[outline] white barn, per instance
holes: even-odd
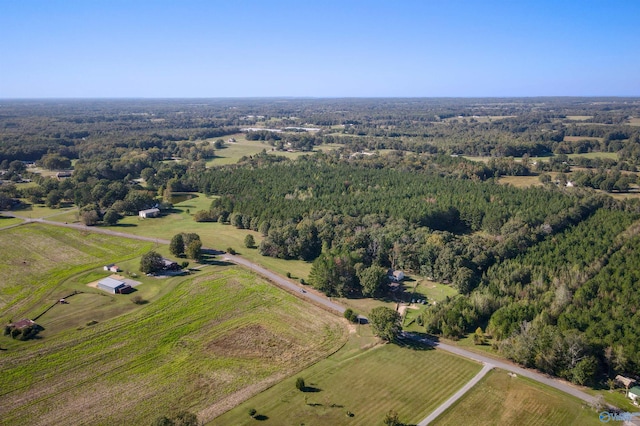
[[[142,218],[148,218],[157,217],[161,211],[157,208],[150,208],[152,209],[143,210],[139,211],[139,217]]]
[[[97,287],[98,288],[113,294],[121,293],[129,286],[124,282],[110,277],[106,277],[98,282]]]

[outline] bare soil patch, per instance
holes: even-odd
[[[303,349],[298,344],[288,339],[284,336],[275,334],[261,325],[257,324],[253,324],[235,330],[220,338],[213,341],[206,346],[208,350],[219,356],[248,359],[252,359],[263,358],[283,362],[292,358]]]

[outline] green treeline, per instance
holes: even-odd
[[[469,333],[480,323],[488,323],[487,332],[497,339],[500,351],[508,357],[524,365],[566,378],[580,384],[594,382],[598,371],[626,373],[640,367],[637,337],[640,323],[634,318],[637,299],[634,278],[637,273],[637,258],[638,237],[628,238],[639,230],[629,227],[639,216],[634,213],[601,209],[588,219],[532,247],[524,253],[489,268],[481,283],[469,297],[458,297],[439,305],[425,315],[424,320],[428,332],[454,337]]]

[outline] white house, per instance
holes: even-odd
[[[139,211],[139,217],[142,218],[150,218],[157,217],[161,211],[157,208],[150,208],[152,209],[143,210]]]
[[[628,390],[627,395],[633,402],[637,406],[640,401],[640,386],[634,386]]]

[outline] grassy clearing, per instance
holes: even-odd
[[[592,159],[599,158],[615,160],[618,160],[618,157],[617,153],[613,152],[589,152],[591,153],[573,154],[568,154],[569,159],[570,158],[587,158]]]
[[[566,136],[562,139],[565,141],[572,142],[584,140],[591,140],[600,141],[603,139],[599,137],[575,136]]]
[[[299,152],[275,151],[272,146],[267,143],[260,141],[255,141],[247,140],[244,133],[240,133],[225,138],[234,138],[237,142],[225,142],[224,148],[216,150],[216,157],[207,162],[207,167],[211,167],[216,166],[236,163],[244,156],[256,155],[264,150],[271,155],[275,155],[284,156],[288,158],[297,158],[302,155],[311,154],[308,152]],[[316,147],[313,151],[332,150],[342,146],[338,144],[328,144]],[[211,139],[212,142],[218,138]]]
[[[621,410],[628,412],[636,412],[640,411],[637,406],[633,405],[630,399],[626,395],[626,390],[623,388],[618,388],[613,390],[601,390],[587,389],[587,392],[596,395],[601,395],[604,399],[605,402],[619,408]]]
[[[601,424],[597,412],[585,405],[578,399],[554,389],[520,377],[510,377],[505,371],[495,370],[490,372],[472,389],[432,424],[439,425],[494,425],[499,424],[522,425],[596,425]]]
[[[565,117],[568,120],[580,121],[584,121],[593,118],[593,116],[583,115],[569,115]]]
[[[629,125],[636,126],[640,126],[640,117],[631,117],[629,121]]]
[[[413,299],[426,299],[429,303],[438,302],[459,293],[453,287],[432,281],[420,276],[412,276],[403,281],[402,290],[392,293],[388,293],[386,297],[377,299],[369,298],[336,298],[337,302],[344,306],[352,309],[367,316],[374,307],[385,306],[395,310],[401,304],[409,303]],[[416,305],[417,309],[408,309],[405,325],[407,325],[428,307],[428,305]],[[408,330],[417,331],[425,331],[423,330],[414,330],[408,327]]]
[[[217,223],[198,223],[193,220],[192,215],[199,210],[208,209],[214,197],[208,197],[202,194],[194,194],[196,197],[175,204],[172,212],[160,218],[142,219],[136,216],[127,217],[121,220],[118,225],[108,228],[114,230],[133,234],[170,240],[176,234],[182,232],[194,232],[199,234],[205,246],[223,250],[231,247],[244,257],[282,275],[290,272],[294,279],[307,278],[312,264],[297,260],[284,260],[261,256],[257,249],[249,249],[244,247],[244,239],[247,234],[253,235],[257,246],[262,240],[262,235],[254,231],[238,229],[230,225],[225,225]],[[68,216],[62,215],[51,219],[57,221],[76,222],[73,212]]]
[[[148,424],[160,414],[170,415],[183,409],[198,413],[201,420],[208,420],[220,411],[219,403],[231,399],[234,404],[251,395],[251,385],[257,389],[307,366],[339,348],[346,338],[343,320],[315,307],[307,305],[251,273],[236,267],[216,267],[212,274],[191,278],[170,289],[164,297],[145,305],[135,312],[77,330],[71,329],[50,338],[21,343],[19,347],[4,352],[0,364],[3,373],[0,377],[0,417],[5,425],[37,424],[42,425],[74,424],[81,425]],[[52,323],[44,320],[42,326],[46,328]]]
[[[77,208],[73,207],[67,207],[56,209],[51,208],[47,207],[43,204],[30,204],[25,200],[22,201],[26,203],[26,207],[14,211],[18,215],[29,218],[51,218],[77,211]]]
[[[2,228],[19,224],[23,222],[23,220],[21,219],[9,217],[1,216],[0,214],[0,228]]]
[[[503,184],[509,184],[517,188],[524,188],[534,186],[544,186],[540,181],[538,176],[503,176],[499,178],[498,183]]]
[[[423,419],[476,374],[481,369],[480,365],[442,351],[388,345],[371,347],[370,340],[352,334],[352,341],[337,353],[293,377],[254,397],[213,421],[209,425],[236,425],[255,424],[255,420],[247,414],[248,408],[255,408],[263,420],[260,424],[271,425],[297,424],[314,425],[370,425],[381,424],[385,414],[391,409],[396,409],[402,422],[413,424]],[[301,393],[295,387],[295,377],[303,377],[307,386],[312,387],[314,391]],[[353,412],[354,417],[347,417],[347,411]]]
[[[118,262],[135,257],[150,249],[153,244],[132,240],[119,238],[100,234],[79,232],[75,230],[32,223],[0,231],[0,244],[3,260],[0,264],[0,273],[3,278],[0,282],[0,312],[4,320],[15,319],[25,316],[34,316],[60,298],[75,289],[87,289],[76,285],[60,285],[66,280],[91,268],[98,268],[107,263]]]

